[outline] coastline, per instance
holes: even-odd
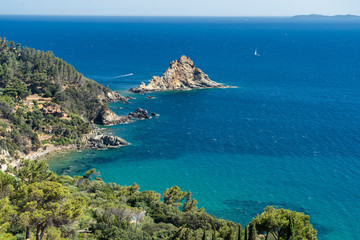
[[[36,152],[33,152],[25,156],[25,159],[33,160],[38,159],[36,160],[46,161],[50,158],[57,153],[62,152],[62,153],[67,152],[69,152],[73,150],[84,149],[86,149],[86,147],[79,147],[78,145],[74,144],[69,145],[65,146],[57,146],[49,144],[50,145],[43,146],[46,148]]]
[[[36,160],[35,159],[42,161],[47,161],[53,156],[58,153],[67,153],[76,150],[90,149],[105,150],[109,148],[118,148],[126,146],[131,144],[118,136],[114,136],[110,133],[104,128],[101,128],[94,124],[92,131],[84,136],[83,140],[83,144],[58,145],[58,146],[48,143],[44,145],[36,151],[33,151],[28,154],[21,154],[19,158],[10,162],[9,165],[13,167],[17,166],[22,159]],[[8,165],[2,164],[0,168],[1,171],[5,171]],[[108,141],[105,144],[104,141]],[[108,142],[110,138],[110,143]]]
[[[6,171],[9,165],[12,167],[18,166],[18,165],[22,159],[36,160],[35,159],[42,161],[46,161],[52,156],[57,153],[62,152],[69,152],[76,149],[80,149],[78,145],[74,144],[69,145],[65,146],[56,146],[51,144],[47,144],[43,146],[44,147],[38,149],[37,151],[31,152],[27,155],[23,154],[18,159],[14,159],[14,160],[7,164],[2,164],[0,167],[0,171]]]

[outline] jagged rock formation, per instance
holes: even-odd
[[[95,122],[95,123],[103,125],[108,125],[123,124],[131,122],[134,119],[141,119],[139,120],[145,119],[149,119],[150,117],[146,109],[137,108],[135,112],[131,112],[126,115],[117,115],[113,112],[109,110],[108,110],[103,113],[99,115]]]
[[[149,119],[151,117],[148,114],[147,110],[141,109],[142,108],[137,108],[135,112],[130,112],[128,115],[129,118],[145,119]]]
[[[119,137],[106,135],[97,135],[97,136],[89,138],[88,141],[87,141],[90,146],[91,147],[95,149],[105,149],[111,147],[117,147],[126,146],[130,144],[123,139]]]
[[[103,113],[99,114],[99,117],[96,119],[95,123],[103,125],[111,125],[128,123],[130,119],[129,118],[128,116],[123,116],[117,115],[112,111],[108,110]]]
[[[124,103],[129,103],[129,101],[128,100],[132,98],[130,97],[125,97],[123,96],[119,93],[115,91],[110,91],[106,93],[105,97],[108,102],[115,102],[120,101]]]
[[[168,68],[161,77],[157,76],[152,77],[148,85],[142,82],[138,87],[132,88],[131,87],[130,91],[136,93],[145,93],[153,91],[180,90],[185,90],[207,88],[223,88],[227,87],[223,84],[212,81],[201,69],[195,67],[193,61],[189,58],[185,56],[181,56],[179,60],[173,61]]]

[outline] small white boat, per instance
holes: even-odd
[[[256,56],[260,56],[260,55],[257,51],[257,49],[255,49],[254,55]]]

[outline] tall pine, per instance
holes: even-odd
[[[250,223],[249,228],[249,235],[248,240],[256,240],[256,236],[257,236],[255,223]]]
[[[206,240],[206,232],[205,228],[204,228],[202,240]]]
[[[292,216],[290,216],[289,221],[289,223],[287,231],[287,240],[297,240],[295,227],[294,224],[294,220]]]
[[[245,225],[245,233],[244,240],[248,240],[248,226]]]
[[[242,240],[241,230],[241,226],[239,223],[238,230],[238,240]]]

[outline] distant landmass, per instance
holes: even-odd
[[[304,19],[315,20],[313,19],[320,20],[330,20],[334,19],[339,20],[360,20],[360,16],[356,15],[350,15],[352,14],[344,15],[334,15],[334,16],[315,14],[311,14],[307,15],[298,15],[291,17],[294,19]]]

